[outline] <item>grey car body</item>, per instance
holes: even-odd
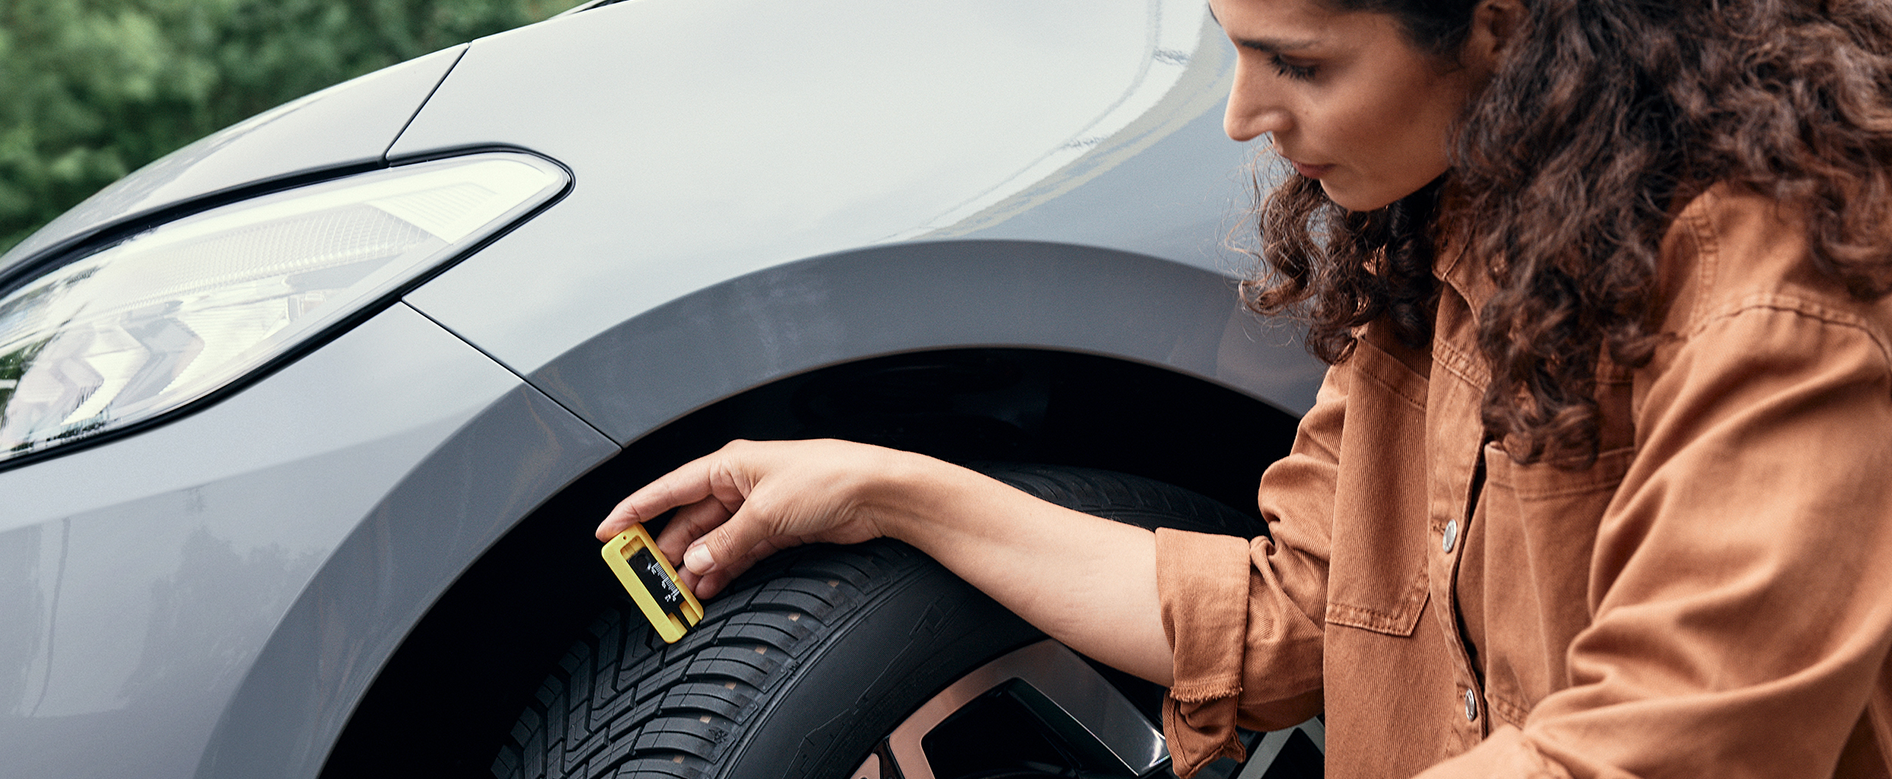
[[[1075,359],[1073,371],[999,391],[984,414],[977,387],[957,400],[961,416],[1049,431],[1021,414],[1062,382],[1107,395],[1117,375],[1141,392],[1056,428],[1100,431],[1091,438],[1033,444],[1122,464],[1226,460],[1206,442],[1172,458],[1147,452],[1150,437],[1106,434],[1137,412],[1182,442],[1213,440],[1215,420],[1163,416],[1163,405],[1202,403],[1272,419],[1256,449],[1280,448],[1293,417],[1309,405],[1321,371],[1288,336],[1240,311],[1230,274],[1241,266],[1220,243],[1245,206],[1247,150],[1219,133],[1233,55],[1200,0],[975,0],[941,5],[825,0],[639,0],[583,10],[406,63],[292,103],[182,150],[98,194],[0,259],[1,282],[28,274],[76,248],[221,203],[412,162],[493,149],[530,152],[571,171],[569,190],[507,231],[231,385],[156,422],[0,466],[0,775],[28,777],[315,777],[350,737],[366,744],[450,680],[406,681],[498,643],[552,644],[565,544],[588,544],[597,501],[729,435],[805,433],[762,417],[794,403],[777,396],[882,360],[1013,361],[1028,376]],[[448,762],[491,760],[455,744],[414,744]],[[502,687],[505,669],[458,681],[463,688]],[[912,443],[989,452],[921,430]]]

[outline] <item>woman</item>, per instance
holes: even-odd
[[[1127,527],[1038,502],[980,475],[916,455],[841,442],[735,443],[636,491],[599,526],[599,538],[681,506],[659,540],[700,594],[712,595],[757,559],[787,545],[893,536],[920,548],[1054,637],[1097,659],[1171,687],[1164,724],[1180,774],[1239,751],[1233,727],[1277,728],[1325,711],[1333,776],[1886,776],[1892,751],[1892,479],[1892,306],[1881,302],[1892,281],[1892,9],[1880,2],[1545,0],[1211,0],[1240,57],[1225,126],[1237,141],[1268,134],[1295,171],[1259,208],[1266,273],[1245,285],[1255,309],[1305,318],[1311,350],[1334,365],[1290,455],[1263,475],[1259,500],[1274,537],[1249,540]]]

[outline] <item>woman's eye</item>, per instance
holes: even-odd
[[[1279,55],[1272,55],[1271,59],[1276,72],[1283,77],[1298,80],[1311,80],[1315,74],[1315,66],[1289,62]]]

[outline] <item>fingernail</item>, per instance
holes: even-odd
[[[684,563],[688,569],[700,575],[707,574],[715,568],[715,562],[705,546],[697,545],[687,549],[684,558]]]

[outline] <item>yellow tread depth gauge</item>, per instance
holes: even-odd
[[[605,544],[601,553],[606,562],[637,604],[644,615],[666,643],[674,643],[703,618],[704,611],[698,600],[682,583],[673,567],[656,547],[653,539],[641,524],[635,524]]]

